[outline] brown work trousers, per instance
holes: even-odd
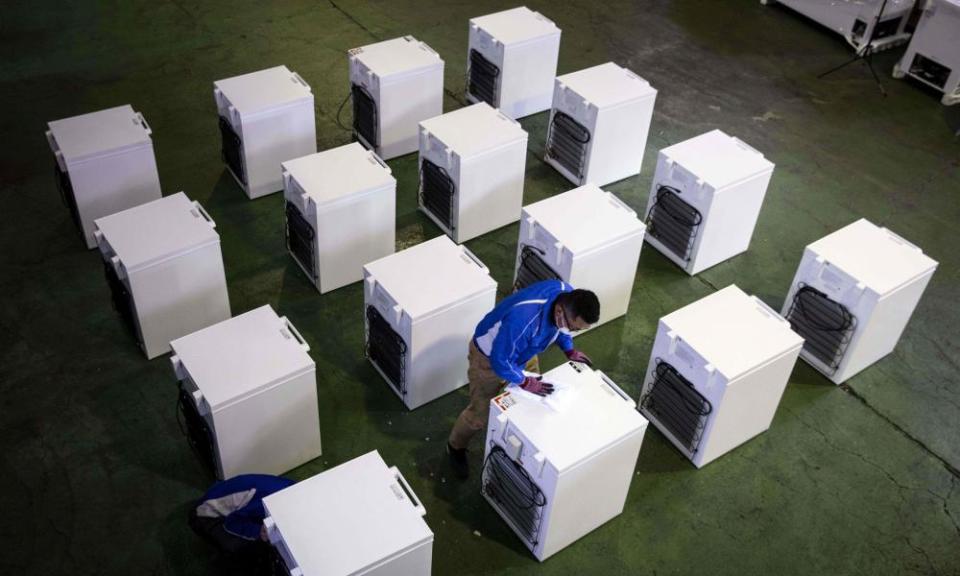
[[[468,375],[470,400],[468,405],[459,415],[449,437],[449,443],[453,449],[464,449],[476,433],[486,428],[488,420],[490,402],[504,387],[505,383],[492,369],[488,358],[477,348],[472,339],[469,348],[469,362]],[[527,363],[524,369],[530,372],[539,373],[539,366],[538,357],[534,356]]]

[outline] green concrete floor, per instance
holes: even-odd
[[[647,433],[624,514],[540,565],[480,498],[476,477],[466,484],[451,480],[442,456],[444,437],[466,397],[462,390],[408,413],[362,357],[362,295],[359,283],[320,297],[299,273],[283,247],[281,195],[248,202],[220,164],[212,81],[282,63],[299,72],[314,87],[320,150],[350,141],[333,119],[348,87],[346,49],[410,33],[432,45],[446,61],[447,111],[462,106],[468,18],[516,5],[510,2],[237,2],[182,0],[163,2],[34,2],[7,0],[0,16],[0,136],[0,294],[0,510],[0,574],[210,574],[223,568],[183,522],[190,502],[210,481],[186,445],[175,422],[175,383],[167,358],[145,361],[112,311],[97,254],[84,249],[55,190],[44,122],[129,102],[151,123],[164,193],[182,190],[203,204],[218,222],[234,314],[268,303],[291,318],[308,340],[317,364],[324,455],[289,474],[300,480],[374,448],[402,470],[428,509],[427,521],[435,532],[434,574],[960,574],[960,356],[958,299],[960,160],[955,111],[942,108],[934,94],[888,76],[901,49],[875,58],[890,97],[881,99],[866,69],[856,64],[820,81],[815,75],[850,56],[841,40],[779,7],[762,7],[755,0],[530,2],[563,28],[559,73],[613,60],[636,71],[660,90],[641,175],[608,187],[637,210],[644,207],[658,148],[719,127],[761,149],[777,166],[749,252],[691,279],[647,246],[643,251],[629,315],[577,340],[619,384],[636,396],[659,317],[732,282],[779,308],[805,245],[861,216],[894,229],[941,263],[896,352],[839,388],[798,362],[770,431],[698,471],[652,429]],[[440,233],[415,208],[416,156],[389,162],[398,181],[398,249]],[[522,120],[530,134],[525,203],[572,188],[542,161],[546,113]],[[514,224],[468,243],[506,291],[510,283],[518,227]],[[544,357],[546,367],[562,359],[553,351]]]

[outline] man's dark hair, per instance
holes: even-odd
[[[586,322],[592,325],[598,321],[600,313],[600,304],[596,294],[591,291],[583,289],[576,289],[570,292],[561,294],[558,299],[562,306],[566,308],[573,317],[579,317]]]

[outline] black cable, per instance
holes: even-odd
[[[353,128],[345,126],[342,122],[341,117],[342,111],[347,102],[351,99],[352,95],[352,89],[346,96],[339,106],[337,113],[335,117],[335,121],[339,128],[346,131],[353,132]]]

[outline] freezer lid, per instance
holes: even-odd
[[[536,223],[546,229],[576,256],[630,236],[644,233],[645,226],[636,213],[615,196],[592,184],[588,184],[524,207],[524,218],[533,218]]]
[[[172,341],[171,346],[176,360],[189,375],[214,411],[241,399],[315,369],[314,363],[308,353],[309,348],[289,321],[278,316],[269,304],[258,308]]]
[[[565,86],[597,107],[602,108],[613,106],[635,100],[655,97],[657,92],[648,82],[627,69],[612,62],[603,64],[560,76],[555,79],[557,83]]]
[[[312,96],[311,89],[301,77],[284,66],[275,67],[213,82],[216,90],[220,91],[232,105],[243,115],[257,114],[276,107],[281,107]]]
[[[300,188],[319,205],[341,199],[353,195],[360,195],[390,186],[395,187],[396,181],[391,174],[391,170],[374,152],[366,150],[359,142],[349,144],[281,163],[283,171],[296,181]]]
[[[369,277],[395,301],[415,322],[437,311],[483,294],[496,290],[496,284],[489,272],[465,247],[457,245],[446,236],[441,236],[364,265],[364,277]]]
[[[48,127],[57,147],[68,164],[89,159],[103,154],[114,154],[121,151],[151,145],[151,131],[144,118],[129,105],[125,105],[54,121],[48,123]]]
[[[439,55],[423,43],[411,36],[406,36],[364,46],[350,51],[350,56],[363,63],[365,67],[382,79],[397,74],[409,74],[421,72],[425,69],[442,66],[443,62]]]
[[[661,154],[680,165],[717,190],[764,172],[773,170],[774,164],[765,159],[763,155],[745,143],[717,129],[660,150]]]
[[[876,225],[864,219],[860,219],[809,245],[807,249],[839,268],[880,295],[884,295],[910,281],[935,269],[939,263],[923,253],[921,249],[887,229]]]
[[[555,398],[541,398],[514,387],[507,388],[513,401],[500,404],[508,407],[503,411],[510,423],[507,434],[515,427],[531,445],[521,447],[532,457],[538,452],[561,473],[626,437],[643,430],[647,425],[647,420],[636,410],[634,401],[605,375],[584,365],[567,362],[545,373],[542,378],[556,387]]]
[[[526,141],[528,136],[518,123],[506,117],[498,110],[493,108],[483,101],[421,122],[420,127],[430,133],[462,158],[467,158],[487,152],[518,141]]]
[[[373,565],[432,540],[433,534],[422,517],[423,508],[409,499],[402,478],[396,470],[388,467],[377,451],[373,451],[264,498],[264,506],[270,519],[304,575],[349,575],[361,573]]]
[[[733,379],[767,363],[771,360],[802,346],[803,339],[791,329],[789,323],[757,298],[748,295],[735,285],[731,285],[661,318],[664,329],[671,331],[687,346],[729,380]]]
[[[199,204],[188,199],[182,191],[96,220],[97,232],[103,236],[128,271],[139,269],[176,255],[191,251],[219,241],[219,236],[214,229],[214,223]]]
[[[470,25],[481,28],[494,38],[506,45],[523,42],[542,37],[560,34],[560,30],[555,23],[544,16],[524,6],[470,19]]]

